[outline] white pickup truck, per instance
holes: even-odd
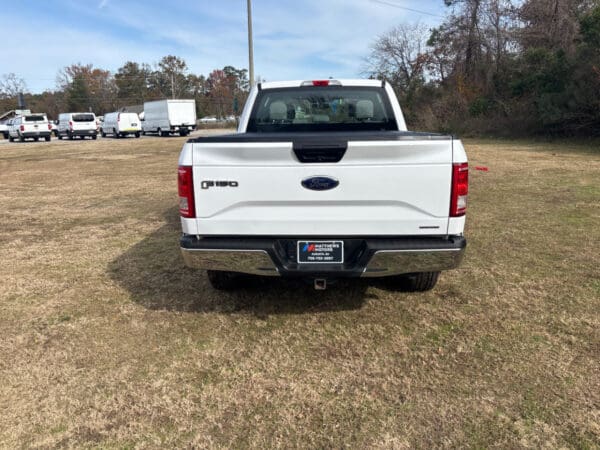
[[[375,80],[312,80],[259,83],[250,92],[236,134],[190,139],[181,150],[178,173],[179,208],[183,233],[179,242],[185,263],[190,267],[207,270],[212,287],[219,289],[231,289],[237,287],[240,274],[307,278],[313,282],[316,289],[325,289],[328,282],[343,277],[392,277],[403,290],[423,291],[433,288],[441,270],[457,268],[464,254],[467,243],[463,235],[468,185],[467,157],[461,141],[445,135],[407,131],[401,108],[390,84]]]

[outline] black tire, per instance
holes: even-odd
[[[136,132],[135,134],[135,138],[140,138],[140,132]]]
[[[9,142],[14,142],[15,139],[13,139],[15,138],[9,135]]]
[[[157,136],[162,137],[163,135],[163,134],[160,128],[158,128],[157,131]]]
[[[51,140],[51,136],[49,135],[50,136],[45,136],[45,141],[48,142]]]
[[[207,273],[208,278],[211,285],[214,289],[224,291],[228,291],[236,289],[239,285],[239,282],[241,278],[241,275],[235,272],[217,271],[208,270]]]
[[[39,141],[39,137],[34,137],[34,141],[37,142]]]
[[[25,140],[25,139],[20,133],[19,136],[19,140],[20,142],[24,142]]]
[[[70,132],[68,132],[68,136],[69,140],[73,140],[74,139],[74,135]]]
[[[58,132],[57,131],[56,137],[60,140],[64,139],[63,138],[63,136]]]
[[[6,139],[10,138],[9,137],[9,134],[6,132],[3,133],[3,138]]]
[[[114,137],[118,139],[119,138],[121,138],[120,132],[119,134],[116,130],[116,129],[113,128],[113,133]]]
[[[97,135],[95,134],[93,135],[92,136],[92,140],[96,140],[97,139]]]
[[[187,130],[181,130],[180,129],[179,134],[181,137],[185,137],[188,133]]]
[[[408,292],[424,292],[433,289],[437,283],[440,272],[425,272],[403,275],[395,277],[390,277],[389,281],[393,281],[394,288]]]
[[[101,137],[105,138],[106,136],[106,134],[102,129],[101,133]]]

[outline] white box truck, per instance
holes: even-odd
[[[166,99],[144,103],[144,109],[142,127],[143,133],[155,133],[161,136],[167,136],[173,133],[179,133],[180,136],[185,136],[195,129],[196,125],[196,107],[195,100],[175,99]]]

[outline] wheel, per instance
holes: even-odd
[[[144,136],[147,134],[145,133],[147,132],[143,131],[140,133]]]
[[[101,137],[105,138],[106,137],[106,133],[102,130],[101,131]]]
[[[44,138],[46,142],[49,142],[51,140],[51,136],[49,134],[48,136],[44,136],[46,137]]]
[[[14,142],[15,139],[13,139],[15,138],[9,135],[9,142]]]
[[[24,142],[25,140],[25,139],[20,133],[19,136],[19,140],[20,142]]]
[[[120,132],[119,134],[116,130],[116,129],[113,128],[113,133],[114,137],[118,139],[119,138],[121,138]]]
[[[39,141],[39,137],[34,137],[34,141],[37,142]]]
[[[140,132],[136,132],[135,134],[135,138],[140,138]]]
[[[57,131],[56,136],[59,140],[62,140],[63,139],[62,135],[58,132]]]
[[[68,136],[69,140],[73,140],[74,138],[74,134],[73,136],[72,132],[68,132]]]
[[[183,129],[185,130],[180,130],[179,133],[180,136],[183,137],[187,135],[187,133],[188,135],[187,130]]]
[[[10,138],[9,137],[9,134],[6,132],[3,133],[3,138],[6,139]]]
[[[163,135],[163,134],[160,128],[158,128],[157,131],[157,135],[162,137]]]
[[[388,281],[392,282],[394,288],[408,292],[421,292],[433,289],[437,282],[440,272],[423,272],[390,277]]]
[[[237,288],[241,277],[240,274],[233,272],[220,271],[216,271],[208,270],[207,275],[210,283],[213,288],[217,290],[233,290]]]
[[[97,139],[97,135],[95,134],[93,135],[92,136],[92,140],[96,140]]]

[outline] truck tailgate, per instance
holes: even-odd
[[[268,142],[204,141],[190,142],[193,172],[197,228],[200,235],[288,235],[292,236],[423,235],[447,235],[452,171],[452,137],[433,139],[347,140],[346,151],[339,163],[305,163],[299,161],[292,141]],[[321,191],[306,189],[302,183],[304,179],[318,176],[328,177],[340,182],[335,188]]]

